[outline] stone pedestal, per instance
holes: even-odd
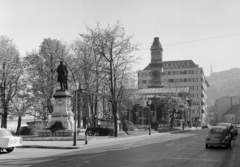
[[[51,113],[51,118],[48,124],[49,129],[53,124],[57,122],[61,122],[64,129],[67,130],[73,130],[74,126],[74,121],[73,117],[74,115],[72,111],[70,100],[71,95],[70,94],[68,91],[58,90],[53,94],[54,100],[54,110],[52,114]]]

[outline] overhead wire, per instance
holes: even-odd
[[[240,33],[234,33],[236,34],[231,34],[220,36],[206,38],[194,40],[181,42],[170,44],[162,45],[165,46],[170,46],[183,44],[187,43],[191,43],[200,41],[209,40],[213,39],[226,37],[231,36],[233,36],[240,35]],[[149,49],[151,48],[144,48],[142,49],[138,49],[140,50],[144,50]]]

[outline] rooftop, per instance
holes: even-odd
[[[232,114],[236,114],[240,112],[239,109],[240,111],[240,105],[233,105],[231,108],[226,111],[223,115]]]

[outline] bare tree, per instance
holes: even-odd
[[[98,22],[97,27],[93,29],[87,26],[87,33],[80,35],[86,40],[91,41],[93,47],[94,53],[95,53],[102,57],[104,63],[103,72],[107,74],[106,83],[108,87],[109,95],[109,102],[111,103],[113,116],[114,116],[114,122],[115,136],[118,136],[117,129],[117,122],[118,116],[117,112],[118,104],[123,87],[123,81],[127,72],[129,72],[133,63],[135,63],[137,59],[131,53],[137,49],[137,44],[131,44],[130,40],[132,39],[132,36],[126,36],[125,31],[123,26],[119,21],[115,25],[106,27],[107,28],[102,28]]]
[[[14,97],[16,94],[18,90],[20,85],[19,81],[20,77],[23,73],[23,70],[21,61],[19,55],[19,53],[15,45],[12,40],[7,37],[3,36],[0,36],[0,86],[1,104],[2,112],[0,112],[1,120],[1,127],[6,128],[7,128],[7,120],[9,112],[8,108],[11,101]]]

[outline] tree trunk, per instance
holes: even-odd
[[[7,128],[7,114],[8,116],[7,111],[4,107],[4,112],[1,119],[1,128]]]
[[[81,113],[82,109],[82,101],[81,92],[80,91],[82,90],[78,90],[78,128],[81,128],[81,123],[82,111]]]
[[[91,100],[91,104],[90,102],[91,106],[92,119],[92,123],[91,121],[92,124],[92,127],[94,127],[94,119],[95,121],[94,117],[95,119],[94,108],[94,94],[90,95]]]
[[[18,135],[20,135],[20,131],[22,118],[20,115],[18,118],[18,123],[16,133]]]
[[[117,114],[117,105],[115,101],[112,103],[112,108],[114,119],[114,130],[115,134],[114,132],[115,137],[118,137],[118,130],[117,119],[118,121]]]
[[[96,94],[95,97],[95,114],[94,127],[97,127],[97,123],[98,125],[97,120],[97,112],[98,102],[98,98]],[[98,92],[97,91],[97,93],[98,93]]]

